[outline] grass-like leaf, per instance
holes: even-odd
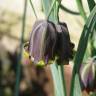
[[[56,96],[62,96],[62,93],[60,92],[61,90],[60,90],[60,81],[58,77],[60,75],[58,74],[57,66],[56,66],[56,63],[50,65],[50,68],[51,68],[51,73],[52,73],[53,81],[54,82],[54,87],[56,92],[55,94]],[[59,90],[60,90],[60,91]]]
[[[59,96],[67,96],[65,84],[64,76],[64,72],[63,69],[64,71],[63,65],[58,65],[58,69],[59,77],[59,82],[61,89],[61,94],[63,94]]]
[[[95,44],[96,40],[96,25],[95,23],[95,28],[94,32],[91,33],[90,39],[91,51],[91,56],[92,56],[96,55],[96,45],[95,47],[96,43]],[[90,12],[92,11],[95,5],[96,5],[94,0],[87,0]]]
[[[82,33],[81,36],[78,47],[74,62],[74,65],[72,77],[71,87],[71,91],[70,96],[73,96],[74,90],[73,92],[74,88],[74,84],[75,78],[74,78],[76,73],[79,73],[79,69],[81,64],[84,57],[85,52],[87,47],[88,39],[91,32],[93,32],[96,21],[96,5],[91,12],[91,13],[87,20]]]
[[[76,74],[75,78],[74,91],[74,96],[82,96],[82,93],[80,83],[78,74]]]
[[[93,0],[87,0],[90,12],[91,10],[92,12],[92,8],[93,9],[95,5],[95,1]]]

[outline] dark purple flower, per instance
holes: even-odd
[[[44,20],[39,20],[41,21],[36,21],[33,27],[32,31],[30,35],[29,44],[28,48],[30,57],[35,64],[37,64],[41,62],[46,64],[50,64],[48,63],[55,60],[59,63],[58,64],[64,63],[62,62],[66,61],[68,62],[71,57],[72,59],[73,52],[72,48],[73,50],[74,45],[75,44],[71,43],[69,33],[67,27],[68,26],[64,23],[61,23],[57,24],[57,25],[52,22]]]

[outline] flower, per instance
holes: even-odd
[[[30,35],[28,49],[30,57],[30,59],[35,63],[33,64],[41,65],[39,64],[43,65],[50,64],[48,63],[53,63],[54,61],[54,60],[58,62],[58,64],[60,64],[64,62],[65,61],[69,61],[70,58],[72,58],[73,52],[72,48],[73,50],[74,45],[75,44],[71,43],[69,33],[67,27],[68,26],[64,23],[61,23],[57,24],[57,25],[50,21],[43,20],[37,21],[36,21],[33,27],[32,31]]]
[[[94,88],[95,85],[96,86],[95,84],[94,86],[95,83],[95,79],[96,73],[95,75],[96,69],[96,57],[92,57],[94,58],[89,58],[87,62],[86,63],[81,65],[80,71],[80,75],[82,82],[83,83],[85,88],[92,91]]]

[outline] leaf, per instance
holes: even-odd
[[[94,56],[96,53],[96,37],[95,39],[96,35],[96,26],[95,24],[95,29],[93,33],[92,33],[90,38],[91,50],[91,56]],[[87,0],[90,12],[92,11],[95,5],[96,5],[94,0]]]
[[[72,96],[82,96],[82,91],[81,90],[79,78],[78,74],[75,75],[75,79],[74,90],[74,95]]]
[[[56,63],[52,64],[50,66],[53,79],[56,92],[56,96],[62,96],[60,90],[60,81],[58,77],[59,76],[57,68]]]
[[[80,70],[78,70],[83,59],[85,51],[86,51],[87,44],[88,42],[88,38],[91,32],[92,33],[93,32],[96,21],[95,17],[96,19],[96,6],[95,6],[93,11],[91,13],[88,19],[87,20],[86,24],[85,25],[82,33],[80,39],[77,51],[74,62],[76,67],[77,67],[78,72]]]
[[[95,1],[93,0],[87,0],[90,12],[91,10],[92,12],[92,8],[93,9],[95,5]]]
[[[66,96],[66,92],[65,94],[66,90],[64,77],[64,70],[63,72],[64,69],[62,64],[60,65],[58,65],[58,69],[59,77],[59,83],[62,90],[61,89],[61,94],[63,94],[59,96]]]
[[[78,47],[76,55],[74,61],[74,65],[72,77],[71,87],[71,91],[70,96],[73,96],[74,84],[74,78],[76,73],[79,73],[79,69],[83,59],[86,49],[88,41],[88,40],[90,33],[92,33],[93,32],[96,21],[96,5],[91,12],[91,14],[89,16],[83,29],[83,31],[81,35]]]

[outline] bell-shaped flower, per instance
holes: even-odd
[[[42,65],[51,64],[55,61],[54,60],[58,62],[58,64],[64,63],[64,61],[68,62],[71,57],[72,59],[73,54],[73,50],[72,50],[74,46],[74,45],[75,44],[71,43],[69,33],[67,27],[68,26],[64,23],[61,23],[57,24],[57,25],[50,21],[42,20],[38,21],[37,20],[33,26],[32,31],[30,35],[28,48],[29,54],[29,56],[32,62],[38,65]]]
[[[85,88],[89,89],[90,90],[94,88],[94,84],[96,73],[95,75],[96,69],[96,59],[94,56],[93,58],[89,58],[87,62],[86,63],[81,65],[80,71],[80,75],[82,82],[83,83]],[[87,87],[88,87],[89,88],[87,88]]]

